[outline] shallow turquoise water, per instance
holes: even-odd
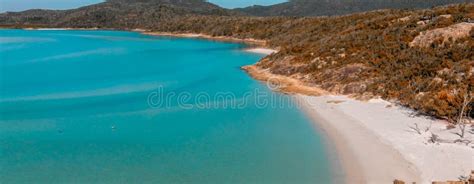
[[[239,67],[254,63],[264,56],[242,52],[243,45],[192,39],[179,39],[147,36],[131,32],[107,31],[46,31],[0,30],[0,183],[325,183],[331,183],[332,173],[324,142],[310,122],[287,98],[269,91],[266,86],[248,77]],[[222,94],[232,94],[231,98],[214,98]],[[268,105],[261,103],[261,99],[273,102]]]

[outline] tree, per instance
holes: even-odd
[[[456,133],[455,134],[459,136],[462,140],[465,136],[466,128],[469,123],[470,125],[471,119],[471,117],[467,116],[471,113],[471,109],[472,110],[470,105],[472,101],[473,97],[472,94],[465,94],[464,97],[463,104],[462,102],[459,116],[457,123],[458,127],[459,125],[460,132]]]

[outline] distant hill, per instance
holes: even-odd
[[[247,14],[257,16],[322,16],[341,15],[374,10],[381,9],[409,9],[432,8],[430,7],[457,3],[474,2],[474,0],[290,0],[289,2],[268,6],[253,6],[245,8],[235,9]]]
[[[143,28],[154,27],[162,20],[167,20],[185,15],[217,15],[221,16],[238,15],[239,13],[231,10],[225,9],[203,0],[108,0],[105,2],[76,9],[58,11],[56,10],[31,10],[20,12],[9,12],[0,14],[0,24],[5,25],[28,26],[28,25],[52,27],[76,27],[121,28]]]
[[[338,15],[387,8],[401,9],[406,8],[427,8],[438,5],[463,2],[472,2],[473,0],[291,0],[288,2],[270,6],[255,6],[244,8],[231,10],[220,7],[205,0],[106,0],[105,2],[70,10],[29,10],[21,12],[9,12],[0,14],[0,25],[13,25],[19,27],[75,27],[88,28],[92,27],[103,28],[125,28],[129,29],[138,28],[154,28],[165,22],[169,22],[182,16],[210,15],[217,16],[237,16],[241,15],[260,16],[305,16]]]

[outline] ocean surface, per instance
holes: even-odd
[[[13,30],[0,30],[0,183],[211,183],[286,183],[290,184],[319,183],[332,183],[333,169],[324,139],[305,115],[297,109],[289,97],[271,92],[265,84],[250,78],[240,67],[254,63],[265,56],[243,52],[245,45],[204,40],[148,36],[132,32],[109,31]]]

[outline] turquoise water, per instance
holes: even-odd
[[[324,142],[310,122],[287,98],[269,91],[265,85],[252,79],[238,68],[244,65],[253,64],[264,56],[242,52],[243,45],[192,39],[180,39],[147,36],[131,32],[107,31],[46,31],[0,30],[0,183],[230,183],[331,183],[331,169]],[[231,98],[212,98],[221,94],[231,94]],[[272,103],[265,105],[262,99]]]

